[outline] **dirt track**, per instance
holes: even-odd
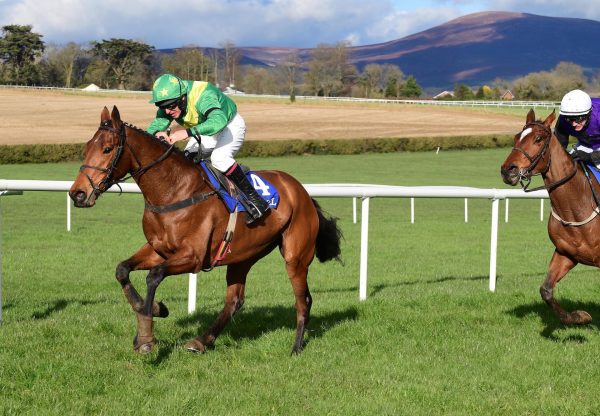
[[[352,138],[449,136],[488,134],[513,134],[521,127],[522,117],[455,108],[425,106],[421,107],[387,104],[328,103],[318,102],[298,102],[291,104],[286,100],[265,102],[239,97],[236,101],[248,127],[247,140],[308,139],[329,139]],[[2,132],[0,144],[69,143],[86,142],[96,130],[102,108],[117,105],[123,120],[145,129],[153,117],[155,108],[148,103],[149,95],[137,95],[125,98],[96,94],[90,96],[51,91],[0,89],[0,113],[2,117]]]

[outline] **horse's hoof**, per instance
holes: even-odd
[[[169,316],[169,311],[166,305],[161,301],[162,302],[158,302],[158,309],[157,311],[153,311],[153,315],[157,317],[164,318],[165,318]]]
[[[576,310],[578,311],[573,311],[570,315],[573,324],[580,325],[584,325],[588,324],[592,322],[592,318],[588,312],[584,311]]]
[[[197,338],[195,338],[189,341],[184,345],[185,349],[191,352],[198,353],[203,353],[207,350],[204,344],[200,342]]]
[[[146,354],[152,352],[154,346],[156,342],[154,338],[148,339],[150,337],[139,337],[136,335],[133,340],[133,347],[135,352],[142,354]]]

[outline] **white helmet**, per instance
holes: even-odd
[[[564,96],[561,102],[560,109],[560,114],[562,115],[571,116],[584,115],[589,113],[592,106],[592,102],[590,96],[582,90],[577,89],[569,92]]]

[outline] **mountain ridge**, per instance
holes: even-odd
[[[496,11],[467,14],[434,27],[402,38],[375,44],[348,47],[348,61],[361,69],[370,63],[398,65],[405,74],[415,76],[420,85],[426,88],[448,89],[459,83],[475,86],[490,83],[496,78],[513,79],[535,72],[552,70],[559,62],[566,61],[580,65],[588,76],[600,69],[600,54],[593,49],[593,39],[600,39],[600,22],[586,19],[543,16],[525,13]],[[257,47],[236,47],[241,56],[240,63],[274,67],[281,63],[291,54],[296,53],[303,64],[310,60],[313,48]],[[207,52],[212,48],[199,48]]]

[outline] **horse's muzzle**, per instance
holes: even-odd
[[[75,189],[68,192],[70,197],[73,201],[75,206],[79,208],[85,208],[92,207],[95,203],[96,198],[93,191],[89,197],[84,191],[79,189]]]
[[[517,166],[511,165],[507,167],[501,166],[501,175],[505,183],[514,186],[518,183],[522,176]]]

